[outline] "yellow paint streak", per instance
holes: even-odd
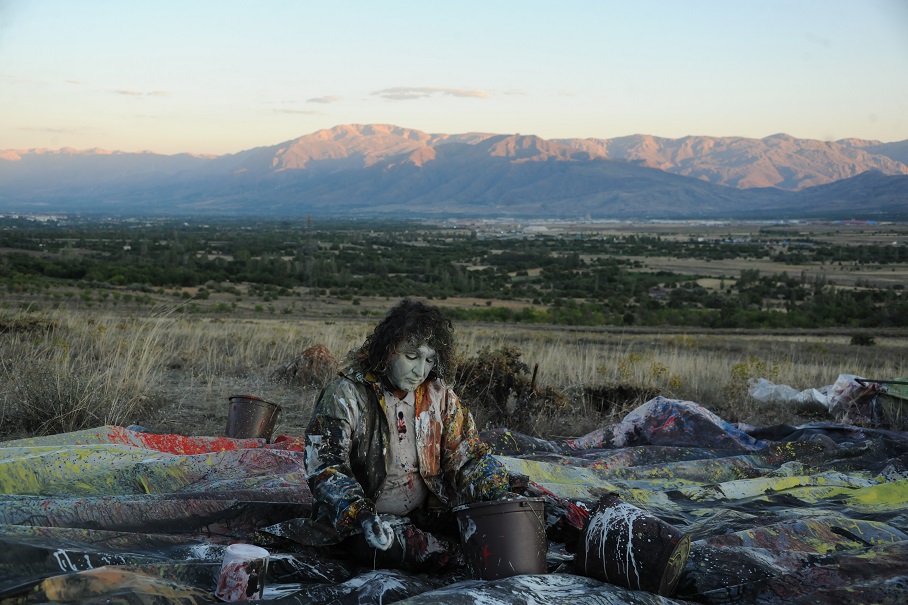
[[[850,492],[874,484],[875,480],[834,472],[813,475],[765,477],[721,483],[714,486],[705,486],[701,488],[681,488],[682,492],[691,499],[704,501],[717,500],[732,500],[757,497],[762,495],[778,493],[795,493],[801,488],[812,488],[808,490],[800,490],[805,494],[813,493],[815,497],[821,497],[825,490],[826,495],[834,495]]]
[[[195,456],[182,456],[116,444],[71,445],[0,448],[0,494],[81,496],[102,494],[107,495],[142,493],[158,493],[176,490],[192,482],[202,475],[201,469],[215,467],[223,463],[224,454],[220,452]]]
[[[600,473],[592,469],[569,467],[563,465],[537,461],[501,456],[496,456],[505,466],[509,472],[528,475],[533,481],[543,485],[557,495],[563,497],[582,497],[589,498],[591,494],[588,488],[593,487],[598,491],[619,491],[617,486],[602,479]]]
[[[141,602],[191,603],[204,603],[213,601],[211,593],[163,579],[153,577],[122,567],[107,566],[72,574],[60,575],[45,579],[37,588],[46,595],[46,601],[57,602],[75,602],[100,597],[112,592],[119,595],[144,595]]]
[[[900,480],[871,486],[854,491],[846,502],[852,506],[859,506],[877,509],[900,509],[905,507],[908,502],[908,480]]]

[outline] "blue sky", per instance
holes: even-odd
[[[534,134],[547,138],[590,137],[607,139],[639,133],[674,138],[690,135],[763,137],[782,132],[801,138],[832,140],[851,137],[892,141],[908,140],[908,0],[780,0],[470,1],[204,1],[0,0],[0,149],[63,148],[224,154],[275,144],[339,124],[388,123],[434,133],[484,132]]]

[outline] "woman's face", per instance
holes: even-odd
[[[388,368],[388,378],[393,386],[405,391],[411,391],[424,382],[437,363],[437,355],[434,349],[424,344],[420,346],[405,344],[391,357]]]

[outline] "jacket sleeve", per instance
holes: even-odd
[[[508,487],[508,475],[504,466],[491,455],[489,447],[480,440],[473,417],[463,405],[451,389],[447,389],[443,425],[443,443],[442,466],[447,481],[453,486],[456,493],[452,499],[452,504],[457,504],[498,499],[504,496]]]
[[[327,386],[320,397],[306,431],[306,445],[304,457],[307,481],[314,500],[315,516],[327,522],[343,537],[358,532],[362,518],[376,514],[374,503],[366,497],[363,488],[355,478],[350,463],[350,452],[355,428],[360,421],[362,410],[361,395],[349,379],[340,378]]]

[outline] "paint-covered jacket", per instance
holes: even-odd
[[[307,479],[314,501],[313,515],[320,525],[328,525],[342,537],[358,532],[362,519],[375,514],[375,504],[387,474],[386,457],[390,436],[381,384],[377,378],[352,367],[327,386],[321,394],[306,433],[305,459]],[[472,416],[461,404],[456,394],[439,379],[426,381],[415,390],[415,434],[420,473],[431,493],[447,506],[501,498],[508,489],[507,471],[489,452],[489,448],[479,438]]]

